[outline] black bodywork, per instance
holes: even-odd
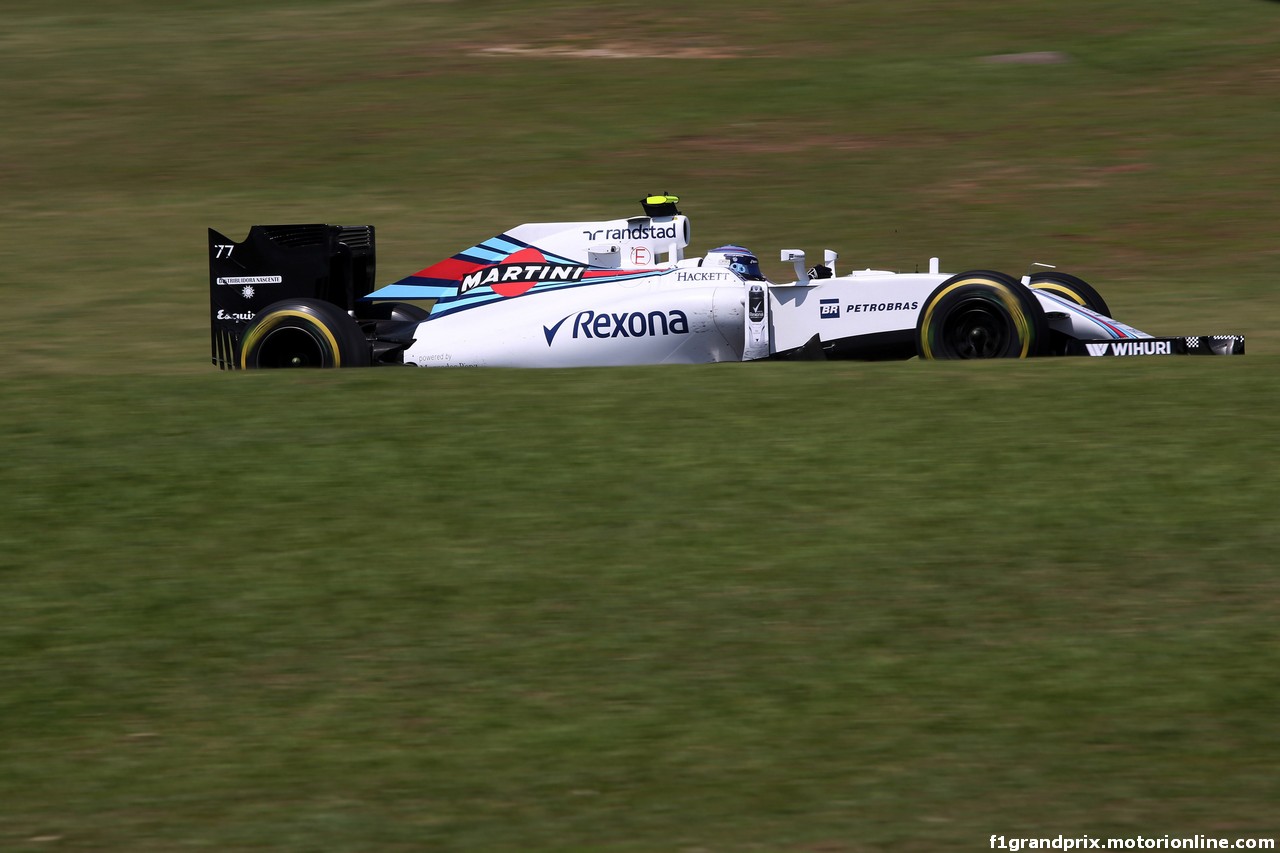
[[[414,323],[405,323],[385,309],[360,300],[375,290],[375,230],[372,225],[346,226],[321,224],[253,225],[244,241],[234,241],[214,229],[209,229],[209,278],[212,362],[223,370],[240,368],[239,344],[246,328],[262,309],[284,299],[321,299],[355,315],[370,342],[372,363],[391,363],[411,340]]]

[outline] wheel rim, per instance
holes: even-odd
[[[321,340],[308,330],[294,327],[283,327],[270,331],[258,346],[255,359],[256,366],[266,368],[300,368],[321,367],[325,365],[326,348]]]
[[[944,341],[957,357],[965,359],[998,358],[1006,351],[1009,343],[1011,331],[1008,321],[999,310],[985,300],[973,299],[960,303],[947,317],[942,331]]]

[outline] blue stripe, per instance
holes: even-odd
[[[1108,324],[1099,322],[1089,314],[1082,310],[1080,306],[1072,301],[1059,296],[1051,292],[1039,289],[1035,289],[1035,293],[1045,296],[1061,304],[1075,313],[1083,317],[1090,322],[1104,329],[1111,338],[1120,340],[1123,336],[1120,334]]]
[[[501,235],[490,239],[454,255],[453,258],[483,264],[494,264],[503,261],[510,255],[525,249],[538,247]],[[580,261],[540,250],[548,262],[576,265],[581,264]]]
[[[459,253],[454,258],[477,263],[494,264],[506,258],[512,252],[480,245]]]
[[[521,297],[504,297],[489,290],[486,286],[454,299],[438,302],[432,307],[431,318],[440,317],[483,306],[502,300]],[[523,296],[561,291],[566,289],[625,281],[654,276],[654,271],[597,278],[573,282],[539,283]]]
[[[387,299],[439,299],[455,294],[457,290],[457,286],[422,285],[414,284],[410,285],[398,284],[391,284],[363,297],[364,300]]]

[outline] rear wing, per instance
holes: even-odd
[[[318,224],[253,226],[245,240],[237,242],[209,228],[209,276],[212,362],[221,369],[235,369],[238,365],[238,346],[244,330],[262,308],[285,298],[318,298],[351,312],[357,301],[374,290],[375,243],[373,226],[342,226]]]

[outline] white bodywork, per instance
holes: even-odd
[[[951,274],[938,271],[937,259],[931,259],[928,274],[865,270],[819,279],[807,277],[803,252],[783,249],[781,259],[794,263],[798,279],[787,284],[746,279],[724,267],[703,266],[703,259],[682,257],[691,235],[687,217],[676,215],[591,222],[525,224],[369,295],[370,300],[435,299],[430,318],[419,326],[413,344],[404,351],[404,363],[422,366],[562,367],[744,361],[779,355],[813,344],[815,336],[825,346],[869,347],[888,346],[889,357],[910,357],[903,347],[915,330],[923,303]],[[1047,315],[1050,327],[1078,339],[1146,339],[1152,336],[1044,290],[1031,290]],[[828,250],[823,259],[833,269],[837,253]]]

